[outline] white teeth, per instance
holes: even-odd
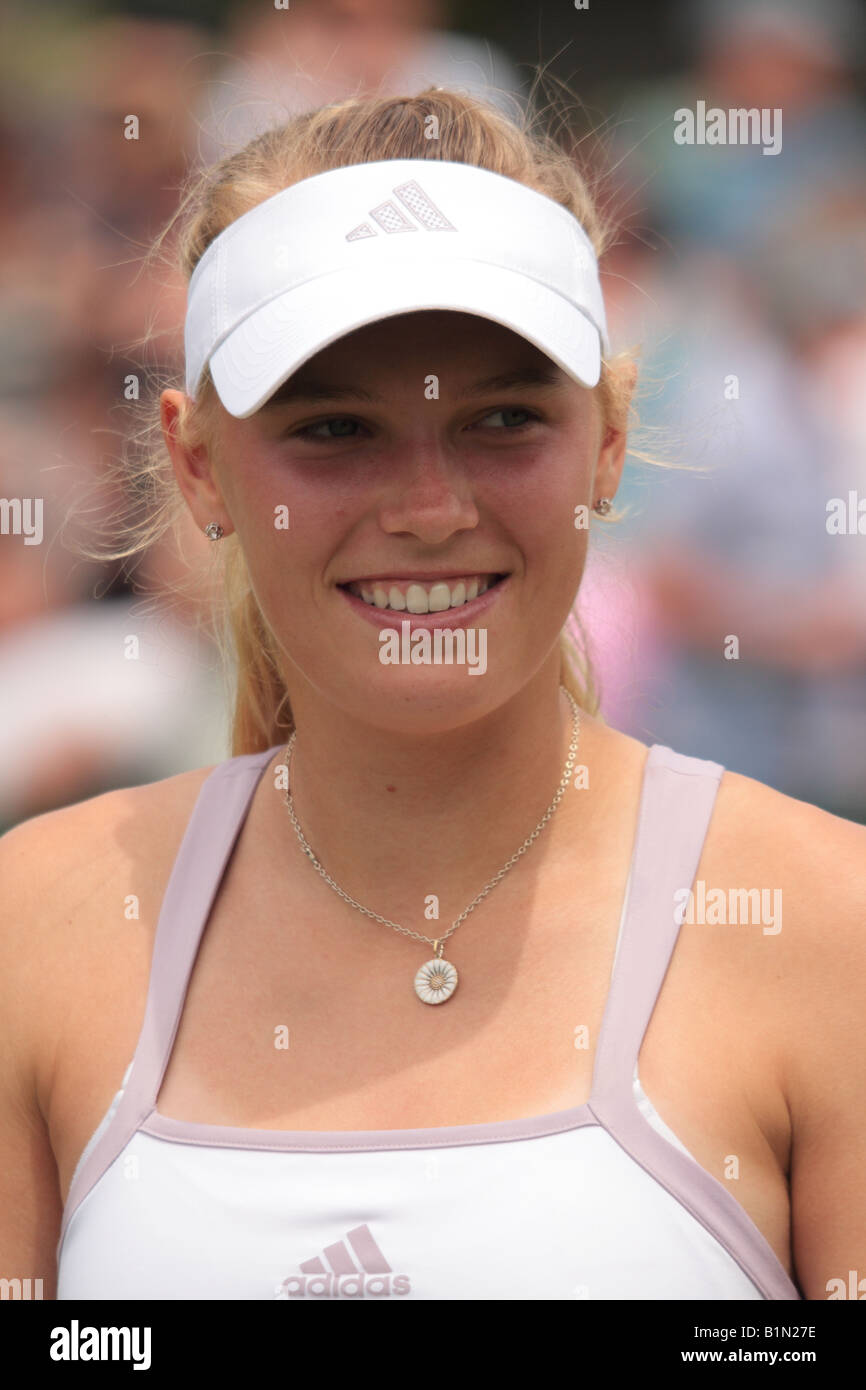
[[[451,592],[447,583],[441,582],[433,585],[428,596],[429,611],[434,612],[443,611],[449,608],[451,604]]]
[[[408,613],[421,614],[425,614],[429,612],[428,596],[424,588],[419,584],[413,584],[408,587],[406,594],[406,604]]]
[[[444,581],[433,582],[427,587],[418,582],[409,584],[404,595],[397,585],[391,585],[387,591],[383,584],[374,583],[371,587],[364,584],[357,585],[364,602],[380,609],[388,608],[395,611],[421,615],[459,607],[484,593],[490,586],[490,582],[474,577],[468,580],[460,580],[451,585]]]

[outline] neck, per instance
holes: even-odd
[[[295,813],[304,836],[326,871],[350,897],[385,917],[423,931],[424,898],[433,893],[439,897],[441,923],[453,921],[533,832],[558,791],[574,731],[572,708],[555,675],[537,679],[495,712],[457,728],[422,736],[372,727],[325,703],[317,691],[291,696],[297,731],[292,758],[291,787]],[[553,815],[527,853],[537,860],[574,841],[575,818],[588,822],[585,797],[568,784]],[[284,805],[275,806],[287,855],[305,858]],[[597,722],[580,712],[580,740],[574,765],[582,763],[596,738]],[[522,858],[509,873],[519,874]]]

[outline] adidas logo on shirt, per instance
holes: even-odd
[[[405,1296],[411,1291],[409,1277],[404,1274],[395,1274],[379,1247],[368,1226],[364,1224],[349,1231],[343,1239],[324,1248],[322,1254],[305,1261],[299,1266],[301,1273],[287,1276],[275,1290],[275,1298],[286,1300],[293,1298],[370,1297]]]

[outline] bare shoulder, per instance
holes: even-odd
[[[844,971],[843,960],[866,982],[866,826],[836,816],[809,803],[784,794],[748,776],[724,770],[699,871],[706,874],[706,886],[744,895],[757,889],[781,895],[782,931],[765,933],[778,937],[779,948],[771,959],[788,974],[802,971],[805,986],[820,984],[822,967],[828,980],[836,970]],[[608,756],[616,756],[617,775],[637,786],[644,767],[646,746],[617,731],[602,729]]]
[[[773,894],[775,922],[772,935],[753,939],[762,941],[761,1010],[775,1019],[780,1041],[780,1079],[792,1119],[795,1145],[810,1144],[817,1129],[831,1124],[830,1134],[842,1135],[849,1120],[866,1114],[866,1039],[861,1022],[866,1014],[866,827],[787,796],[749,778],[725,772],[714,817],[714,866],[727,876],[726,888],[761,889]],[[866,1142],[866,1124],[859,1141]]]
[[[718,854],[746,871],[759,872],[766,887],[779,887],[790,900],[786,905],[790,927],[813,944],[832,939],[837,946],[844,932],[850,933],[852,947],[864,936],[863,929],[866,904],[866,826],[838,817],[808,803],[792,798],[746,776],[726,771],[722,779],[713,826]]]
[[[187,818],[204,780],[214,768],[208,767],[175,775],[153,783],[113,790],[26,820],[0,836],[0,870],[5,885],[4,899],[9,905],[8,890],[26,894],[29,887],[35,891],[34,902],[43,903],[52,883],[67,882],[70,875],[82,883],[90,874],[97,880],[115,854],[124,854],[122,827],[132,821],[137,827],[138,845],[157,851],[161,841],[170,836],[179,818]]]
[[[131,898],[158,901],[200,789],[212,767],[179,774],[150,784],[114,790],[26,820],[0,836],[0,981],[0,1004],[23,1066],[34,1063],[39,1038],[58,1037],[58,1027],[45,1028],[47,1018],[58,1024],[78,996],[80,982],[103,972],[115,958],[116,918],[123,920],[124,904]]]
[[[790,1019],[790,1008],[814,1004],[821,995],[829,999],[839,988],[853,990],[866,979],[866,827],[784,794],[750,778],[725,771],[711,824],[713,872],[723,889],[762,890],[776,905],[776,922],[770,935],[774,949],[766,955],[769,970],[765,983],[774,982],[774,995]]]

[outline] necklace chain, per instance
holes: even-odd
[[[301,845],[313,865],[329,885],[338,895],[363,914],[408,936],[434,946],[440,959],[445,942],[456,929],[529,848],[541,832],[555,811],[569,783],[574,765],[579,741],[580,727],[579,707],[570,692],[561,686],[572,707],[573,729],[568,755],[558,789],[553,800],[539,823],[519,848],[469,905],[455,920],[445,933],[434,939],[392,921],[362,905],[345,892],[327,872],[306,840],[297,819],[291,794],[291,768],[296,734],[294,730],[286,747],[286,760],[288,773],[285,799],[287,810]]]

